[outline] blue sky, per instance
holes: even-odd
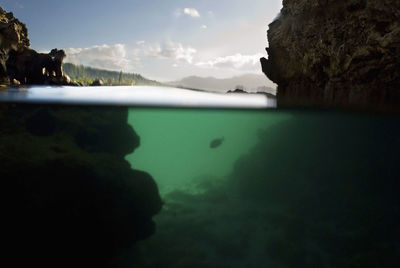
[[[102,68],[140,73],[150,78],[162,81],[175,80],[189,75],[227,77],[248,73],[261,73],[258,58],[266,54],[264,49],[267,45],[266,34],[267,26],[277,15],[281,7],[281,0],[126,0],[71,0],[67,1],[47,0],[0,0],[0,6],[13,14],[28,26],[31,47],[39,51],[48,51],[54,48],[64,48],[67,52],[67,61]]]

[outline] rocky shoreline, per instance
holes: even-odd
[[[64,50],[53,49],[48,53],[39,53],[29,47],[30,43],[28,36],[27,26],[15,18],[12,12],[7,13],[0,6],[0,85],[29,85],[36,84],[59,85],[75,85],[66,74],[62,71],[62,62],[66,55]]]

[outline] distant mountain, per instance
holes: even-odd
[[[245,74],[247,75],[238,76],[230,78],[224,79],[220,79],[212,77],[206,77],[190,76],[183,79],[179,81],[169,82],[165,84],[174,86],[178,86],[186,88],[204,90],[218,92],[226,92],[238,88],[246,90],[248,92],[256,92],[260,91],[275,94],[276,90],[276,86],[264,75],[252,74]]]
[[[141,74],[119,72],[100,69],[90,67],[86,67],[81,65],[78,66],[70,63],[64,63],[63,68],[64,72],[74,81],[81,83],[85,85],[90,84],[97,79],[101,79],[105,84],[114,85],[162,85],[159,82],[145,78]]]

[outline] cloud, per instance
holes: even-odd
[[[201,28],[202,29],[204,30],[208,28],[207,25],[202,25]]]
[[[184,14],[188,15],[194,18],[198,18],[200,17],[200,13],[198,12],[199,11],[193,8],[185,8],[184,10]]]
[[[121,44],[117,44],[110,46],[108,45],[94,46],[86,48],[69,48],[65,50],[67,55],[65,62],[74,63],[72,64],[89,66],[97,68],[113,70],[117,71],[122,70],[128,71],[132,68],[131,61],[127,58],[126,53],[125,45]]]
[[[218,57],[212,60],[201,62],[194,64],[199,67],[210,68],[224,69],[228,69],[244,71],[258,71],[260,67],[260,58],[264,55],[260,53],[253,55],[243,55],[239,53],[234,55],[222,57]]]
[[[181,43],[177,43],[169,41],[163,44],[157,43],[153,44],[149,44],[145,43],[141,44],[142,49],[142,53],[146,56],[162,59],[170,59],[178,61],[184,61],[182,62],[192,63],[194,55],[197,51],[193,48],[189,46],[185,47]]]

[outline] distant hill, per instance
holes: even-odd
[[[276,86],[264,75],[252,74],[245,74],[247,75],[238,76],[230,78],[224,79],[220,79],[212,77],[205,77],[191,76],[184,78],[179,81],[169,82],[165,83],[172,86],[178,86],[186,88],[196,89],[219,92],[226,92],[238,88],[246,90],[248,92],[256,92],[260,91],[275,94],[276,90]]]
[[[105,84],[114,85],[162,85],[159,82],[152,80],[147,79],[140,75],[140,74],[119,72],[100,69],[90,67],[86,67],[81,65],[79,66],[69,63],[64,63],[63,68],[64,72],[74,81],[81,83],[85,85],[91,84],[95,79],[101,79]]]

